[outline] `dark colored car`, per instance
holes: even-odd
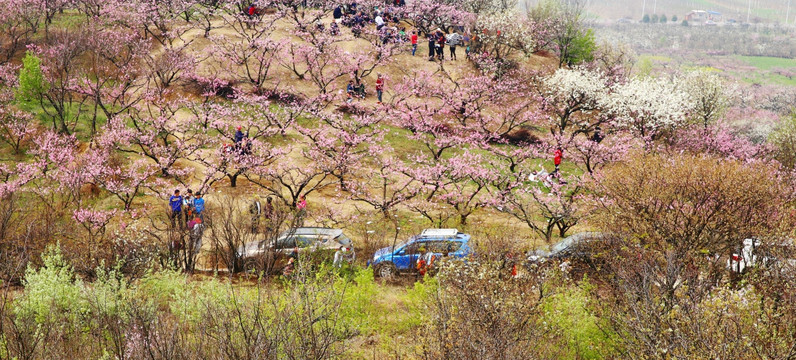
[[[582,232],[570,236],[563,239],[559,242],[551,246],[548,250],[542,249],[538,249],[529,253],[527,259],[531,263],[540,263],[551,259],[560,260],[569,260],[573,259],[588,260],[592,255],[592,248],[593,242],[603,240],[607,238],[606,233],[596,232]]]

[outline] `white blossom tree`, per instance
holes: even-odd
[[[692,122],[700,124],[707,128],[710,124],[715,122],[731,104],[735,98],[737,89],[733,84],[728,83],[717,74],[704,70],[697,70],[686,75],[681,84],[682,90],[689,95],[691,103],[691,110],[689,117]]]
[[[614,116],[616,125],[630,130],[640,136],[645,138],[654,139],[659,135],[661,130],[676,128],[685,122],[691,102],[688,93],[680,89],[675,82],[664,79],[634,77],[625,83],[617,84],[611,93],[603,99],[603,107]]]

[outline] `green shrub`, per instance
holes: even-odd
[[[576,359],[596,359],[611,358],[615,356],[613,347],[614,339],[602,329],[606,328],[599,318],[589,310],[589,284],[585,282],[579,287],[572,287],[546,298],[541,307],[543,314],[541,322],[552,329],[560,338],[563,343],[561,349],[561,358]]]
[[[75,278],[73,269],[64,258],[59,246],[51,246],[42,254],[43,266],[39,269],[35,269],[32,265],[27,268],[23,282],[26,292],[14,303],[14,310],[17,316],[24,317],[33,316],[38,324],[44,324],[50,322],[66,321],[70,323],[76,323],[79,316],[87,314],[87,304],[81,295],[83,286],[82,281]]]
[[[21,102],[25,103],[29,103],[37,101],[41,98],[42,94],[48,90],[49,86],[44,77],[41,67],[41,60],[30,52],[27,52],[25,57],[22,59],[23,65],[19,77],[19,86],[16,93],[16,99]]]

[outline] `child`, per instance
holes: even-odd
[[[353,80],[350,80],[346,88],[347,96],[347,97],[346,103],[350,103],[349,104],[353,101],[354,94],[355,92],[354,84]]]

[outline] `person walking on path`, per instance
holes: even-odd
[[[172,226],[174,227],[178,224],[175,221],[175,219],[182,224],[182,220],[181,216],[182,212],[183,197],[180,195],[180,191],[178,189],[174,191],[174,195],[170,197],[169,202],[170,207],[171,211],[171,215],[170,218]]]
[[[384,84],[384,80],[381,74],[378,74],[376,82],[376,88],[378,103],[380,106],[382,103],[382,99]]]

